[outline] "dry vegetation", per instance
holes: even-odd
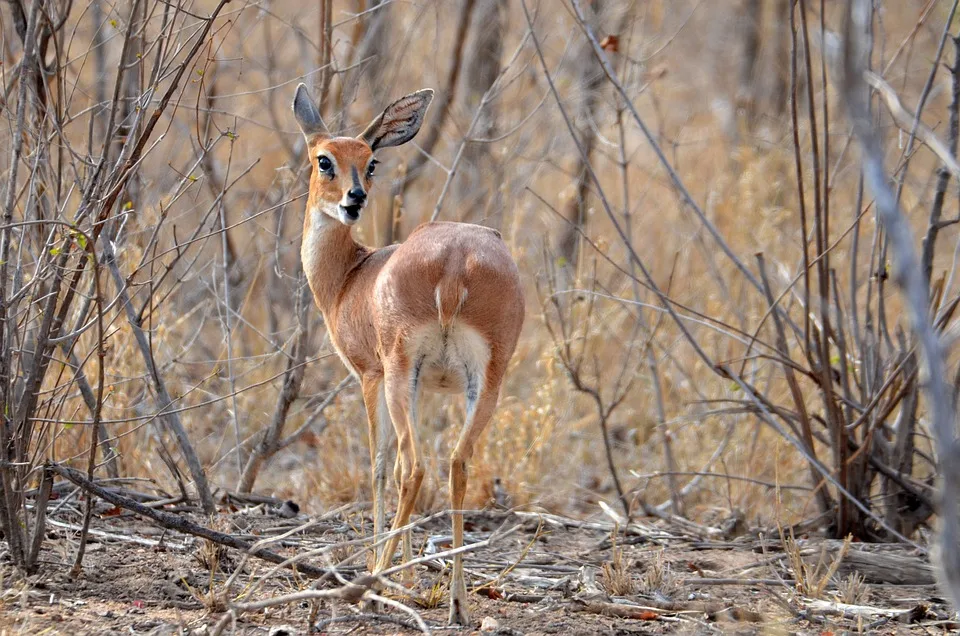
[[[322,563],[363,562],[349,541],[362,539],[370,484],[363,401],[328,341],[301,274],[299,250],[308,165],[289,104],[298,81],[310,84],[329,127],[351,135],[396,96],[430,86],[438,95],[416,144],[382,153],[377,186],[355,235],[372,246],[403,239],[418,223],[434,218],[482,223],[499,228],[522,269],[529,313],[496,414],[472,463],[468,507],[593,520],[561,544],[576,553],[609,539],[590,580],[570,579],[609,597],[687,597],[682,579],[692,571],[735,572],[743,563],[691,568],[697,549],[740,536],[757,552],[777,550],[781,593],[763,595],[775,620],[842,621],[863,629],[864,617],[847,609],[797,609],[800,597],[829,597],[852,606],[889,595],[840,565],[859,550],[808,548],[803,537],[906,544],[924,558],[931,548],[940,464],[925,387],[927,366],[894,283],[895,262],[860,171],[860,154],[838,85],[844,3],[777,0],[455,0],[194,1],[10,0],[0,5],[3,204],[0,243],[0,404],[3,408],[0,516],[7,548],[1,603],[11,621],[30,604],[31,576],[110,567],[110,545],[84,557],[89,534],[123,509],[75,490],[62,465],[154,510],[215,513],[192,521],[251,542],[261,535],[238,522],[247,507],[289,500],[314,519],[338,508]],[[913,230],[952,387],[960,376],[956,345],[960,201],[949,163],[957,147],[960,53],[955,1],[890,0],[875,4],[871,65],[881,95],[871,102],[894,191]],[[427,473],[416,513],[441,513],[447,508],[446,458],[464,415],[462,401],[428,400],[423,434]],[[224,582],[241,557],[207,543],[195,559],[210,577],[191,586],[192,627],[210,625],[231,602],[256,598],[246,582]],[[497,563],[527,558],[540,529],[525,534]],[[307,582],[274,581],[257,592],[277,594],[310,587]],[[425,598],[443,599],[444,578],[431,571]],[[679,558],[659,531],[688,542]],[[303,626],[307,609],[280,618]],[[944,606],[925,617],[950,618]],[[517,630],[544,628],[532,618]]]

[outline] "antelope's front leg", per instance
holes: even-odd
[[[419,446],[415,424],[417,416],[419,389],[415,381],[416,375],[411,376],[409,366],[403,361],[395,361],[386,369],[385,386],[387,403],[397,436],[397,449],[400,471],[398,508],[392,525],[392,533],[379,557],[375,573],[379,573],[389,568],[400,538],[395,532],[408,524],[424,475],[424,471],[419,455]]]
[[[383,534],[385,523],[385,505],[384,496],[386,480],[386,467],[389,433],[389,415],[386,405],[382,377],[366,377],[362,382],[363,398],[368,421],[368,436],[371,467],[374,530],[373,537],[374,549],[368,561],[368,568],[373,571],[383,551],[382,546],[376,546]]]

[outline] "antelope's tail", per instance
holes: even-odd
[[[438,317],[441,328],[446,329],[451,325],[461,310],[468,294],[466,287],[458,276],[445,276],[435,289],[435,300],[438,313]]]

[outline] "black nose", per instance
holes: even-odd
[[[354,188],[347,192],[347,197],[359,204],[364,203],[367,197],[367,193],[361,188]]]

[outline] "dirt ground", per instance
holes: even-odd
[[[802,540],[793,551],[806,557],[807,566],[792,565],[776,530],[771,537],[744,528],[738,536],[704,538],[691,531],[640,521],[612,544],[609,520],[574,521],[537,513],[477,512],[467,517],[468,542],[479,542],[500,531],[491,544],[468,553],[465,563],[474,588],[487,586],[471,594],[472,629],[446,628],[446,570],[436,560],[417,567],[417,582],[408,596],[389,588],[382,594],[402,602],[420,617],[432,633],[551,634],[735,634],[938,633],[957,628],[923,558],[903,546],[850,545],[835,572],[831,568],[843,546],[838,542]],[[251,602],[311,588],[312,580],[252,557],[244,563],[238,551],[218,549],[203,539],[164,530],[117,509],[109,509],[96,516],[81,575],[70,576],[77,543],[78,526],[58,521],[50,528],[41,572],[25,581],[7,564],[2,567],[0,634],[209,634],[224,615],[223,588],[229,574],[241,568],[230,590],[229,603]],[[418,633],[413,616],[390,607],[375,615],[371,609],[339,600],[300,601],[242,614],[223,633],[278,634],[320,633],[337,634]],[[321,566],[357,556],[353,563],[337,567],[348,580],[365,572],[363,552],[345,542],[369,536],[370,526],[360,512],[348,510],[314,520],[312,527],[293,533],[271,547],[286,557],[321,549],[305,562]],[[187,512],[192,521],[254,541],[286,533],[312,520],[303,515],[286,519],[261,506],[224,513],[212,521]],[[414,532],[414,548],[427,553],[448,548],[448,519],[442,515],[426,519]],[[799,567],[809,595],[822,583],[819,601],[803,595],[794,581]]]

